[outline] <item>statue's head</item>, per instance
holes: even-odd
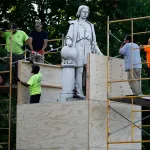
[[[89,13],[89,7],[85,5],[80,5],[82,6],[79,6],[76,16],[79,18],[81,15],[85,15],[86,16],[83,16],[87,18]],[[85,14],[80,14],[83,13]]]

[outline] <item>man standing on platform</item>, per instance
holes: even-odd
[[[37,62],[44,63],[44,52],[47,46],[47,44],[48,36],[46,31],[42,30],[42,25],[41,20],[35,20],[35,29],[31,31],[29,35],[30,39],[29,45],[31,52],[31,56],[34,56],[31,59],[32,61]]]
[[[141,88],[141,81],[136,79],[140,79],[141,77],[141,67],[142,69],[141,60],[139,47],[136,43],[132,43],[131,40],[131,36],[126,36],[124,40],[124,45],[122,45],[119,51],[120,54],[124,56],[125,66],[125,71],[127,71],[128,79],[129,80],[135,79],[135,81],[129,81],[130,88],[131,88],[134,95],[138,95],[138,96],[142,95]]]

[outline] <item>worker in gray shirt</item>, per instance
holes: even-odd
[[[125,71],[127,71],[128,80],[135,79],[140,79],[141,77],[141,70],[142,66],[141,63],[141,59],[139,47],[136,43],[132,43],[131,40],[131,36],[126,36],[124,40],[124,44],[120,46],[119,53],[124,56],[125,67]],[[130,88],[131,88],[134,95],[140,96],[142,95],[141,88],[141,82],[140,80],[137,80],[133,81],[129,81]]]

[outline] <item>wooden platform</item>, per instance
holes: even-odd
[[[120,97],[116,98],[118,97],[113,97],[109,99],[112,101],[118,102],[131,104],[132,102],[132,97],[133,97],[133,104],[136,105],[147,107],[150,107],[150,96],[148,95],[144,95],[140,97],[138,96],[128,96],[129,97],[125,96],[127,97],[121,97],[123,98]]]

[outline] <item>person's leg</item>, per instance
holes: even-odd
[[[150,78],[150,68],[148,68],[148,79],[149,77]],[[148,84],[150,88],[150,79],[148,80]]]
[[[135,80],[137,81],[129,81],[130,88],[131,88],[134,95],[138,95],[142,94],[141,89],[141,81],[139,80]],[[140,79],[141,77],[141,69],[137,68],[136,68],[132,70],[129,70],[128,73],[128,80],[133,79]]]
[[[34,62],[36,62],[36,55],[34,53],[30,53],[30,58],[28,59]]]
[[[142,94],[141,87],[141,80],[136,80],[136,84],[135,87],[134,87],[137,93],[137,95],[138,95]],[[140,79],[141,77],[141,69],[139,68],[135,68],[133,74],[134,72],[134,78],[136,79]]]
[[[15,65],[13,63],[15,61],[15,57],[13,53],[12,52],[12,80],[14,80],[15,69]],[[7,53],[8,60],[7,58],[6,71],[8,71],[10,70],[10,52]],[[10,84],[10,75],[8,74],[6,74],[5,81],[6,84]]]
[[[41,94],[36,94],[38,95],[31,95],[30,99],[30,103],[39,103]]]
[[[10,54],[11,53],[7,52],[7,57],[6,55],[7,59],[6,60],[5,71],[9,71],[10,69]],[[3,74],[4,84],[10,84],[10,79],[9,74],[5,74],[4,76]]]
[[[39,54],[37,62],[42,63],[44,63],[44,59],[45,59],[44,55],[42,55],[40,56]]]
[[[17,83],[18,71],[18,61],[24,59],[24,54],[19,54],[21,55],[13,55],[13,64],[15,68],[14,69],[14,83]]]

